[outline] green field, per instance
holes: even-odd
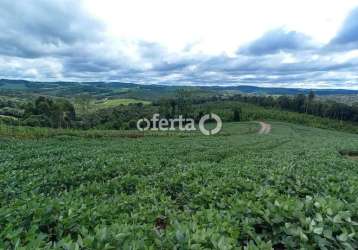
[[[123,98],[125,99],[110,99],[97,101],[93,102],[93,103],[92,107],[95,109],[102,109],[114,107],[121,105],[126,105],[138,103],[146,104],[150,104],[150,102],[149,101],[134,99],[127,99]]]
[[[138,138],[89,139],[78,136],[66,136],[35,140],[0,139],[0,249],[212,249],[358,249],[358,161],[340,156],[339,150],[358,150],[358,135],[336,132],[271,121],[272,131],[268,135],[257,135],[258,123],[224,123],[224,134],[215,136],[203,136],[199,134],[188,137],[179,135],[161,136],[146,135]]]
[[[149,105],[152,103],[149,101],[141,100],[141,99],[121,98],[112,99],[104,98],[106,99],[93,100],[89,100],[88,107],[86,108],[89,113],[92,113],[101,110],[109,109],[114,108],[121,106],[127,106],[133,104],[138,104]],[[77,103],[75,103],[75,107],[77,114],[83,114],[83,108]]]

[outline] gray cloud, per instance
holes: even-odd
[[[329,46],[334,47],[336,47],[347,50],[348,49],[358,49],[358,7],[351,11],[351,12],[346,19],[337,35],[332,39],[329,45]]]
[[[0,53],[8,55],[29,58],[66,53],[71,46],[77,43],[82,43],[91,41],[95,41],[99,39],[102,26],[99,22],[89,17],[85,11],[80,7],[80,1],[62,0],[64,1],[55,0],[49,1],[45,0],[29,1],[20,1],[2,0],[0,3],[0,45]]]
[[[320,56],[316,59],[298,58],[298,61],[293,63],[286,63],[282,61],[282,55],[261,56],[241,56],[233,58],[220,56],[216,58],[212,58],[200,64],[195,72],[186,73],[185,81],[192,82],[199,84],[214,85],[219,83],[223,85],[242,84],[267,85],[275,86],[283,86],[287,87],[307,84],[307,86],[317,83],[324,82],[332,86],[338,86],[342,87],[346,83],[357,83],[358,77],[349,73],[358,71],[358,62],[353,60],[345,63],[336,63],[328,58],[324,60]],[[302,55],[295,55],[298,57],[302,57]]]
[[[46,59],[50,61],[56,61],[62,66],[59,68],[64,77],[73,75],[77,72],[82,72],[81,76],[86,76],[86,73],[94,73],[105,72],[119,67],[126,60],[124,55],[119,50],[115,51],[111,46],[111,41],[107,41],[104,35],[104,24],[93,18],[82,8],[81,1],[63,0],[54,0],[18,1],[4,0],[0,2],[0,55],[13,58],[13,61],[26,62],[20,58],[29,59]],[[40,64],[35,68],[39,73],[43,72],[44,78],[48,70],[44,64]],[[24,65],[25,70],[30,66]]]
[[[272,30],[266,33],[262,36],[256,40],[245,46],[238,51],[239,53],[255,55],[260,55],[273,54],[281,52],[285,52],[303,50],[315,48],[314,44],[309,37],[301,33],[294,31],[290,31],[280,28],[278,29]]]
[[[329,45],[320,47],[313,43],[311,39],[302,33],[279,28],[268,32],[256,40],[239,49],[237,54],[233,56],[224,55],[210,56],[191,52],[190,46],[179,53],[171,53],[164,47],[156,43],[144,41],[131,41],[130,46],[124,41],[115,41],[105,36],[105,27],[97,20],[90,17],[82,7],[81,1],[65,0],[53,0],[19,1],[1,0],[0,5],[0,78],[21,78],[33,80],[67,80],[90,81],[123,81],[141,83],[208,85],[235,85],[244,84],[280,86],[320,86],[357,87],[358,59],[337,60],[346,52],[337,47],[357,48],[357,37],[358,9],[354,10],[343,24],[342,28]]]

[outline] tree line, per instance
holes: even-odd
[[[251,112],[246,104],[254,105],[277,110],[280,115],[279,120],[284,120],[283,117],[290,114],[282,111],[291,111],[341,121],[345,121],[358,122],[358,105],[349,106],[345,104],[328,101],[323,102],[318,100],[313,91],[307,95],[300,94],[295,96],[281,96],[277,97],[269,96],[241,95],[223,96],[224,95],[212,96],[201,96],[193,95],[190,91],[182,89],[178,91],[172,98],[162,98],[155,101],[150,105],[144,105],[140,103],[127,105],[123,105],[97,110],[90,110],[91,96],[84,96],[71,101],[64,98],[57,98],[39,97],[32,102],[25,103],[21,105],[22,113],[18,115],[17,120],[9,120],[8,123],[37,127],[68,128],[89,129],[93,128],[102,129],[135,129],[138,119],[145,118],[150,119],[155,113],[159,113],[161,118],[175,118],[180,115],[186,118],[192,118],[197,122],[205,114],[213,112],[221,115],[224,121],[243,121],[259,119],[262,111],[254,108],[255,112]]]
[[[25,105],[25,110],[22,119],[22,125],[37,127],[67,128],[73,127],[76,119],[76,113],[75,109],[73,105],[69,100],[65,99],[50,99],[46,97],[40,97],[36,98],[35,102],[30,102]]]
[[[237,95],[230,97],[230,101],[231,100],[254,104],[259,106],[275,108],[318,116],[337,120],[344,121],[358,122],[358,103],[354,104],[351,106],[346,104],[340,103],[333,101],[326,101],[324,102],[317,100],[315,95],[312,90],[308,95],[301,94],[294,96],[280,96],[276,98],[269,96],[257,96],[241,95]]]

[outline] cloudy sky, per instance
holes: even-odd
[[[273,0],[265,1],[253,0],[247,1],[227,0],[29,0],[0,0],[0,78],[45,81],[119,81],[149,84],[202,85],[245,85],[320,88],[347,88],[358,89],[358,0]]]

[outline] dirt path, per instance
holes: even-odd
[[[258,133],[259,134],[269,134],[271,131],[271,125],[267,123],[263,122],[259,122],[259,123],[261,127]]]

